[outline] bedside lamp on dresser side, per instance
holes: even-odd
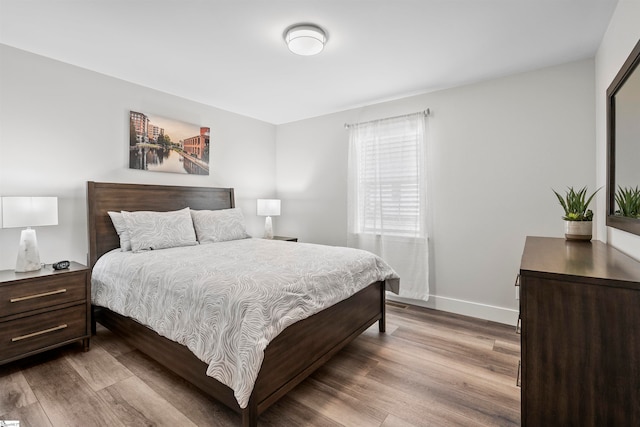
[[[17,228],[26,227],[21,233],[15,271],[20,272],[36,271],[41,269],[40,259],[35,230],[30,227],[39,226],[58,225],[58,210],[57,197],[2,197],[2,228]]]

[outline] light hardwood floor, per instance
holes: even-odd
[[[269,426],[376,426],[390,427],[417,426],[501,426],[520,425],[520,389],[515,386],[519,353],[519,339],[513,327],[452,314],[394,303],[387,303],[387,332],[381,335],[373,326],[261,416],[258,424]],[[0,420],[21,420],[20,427],[35,426],[234,426],[240,424],[240,416],[214,401],[104,329],[99,327],[89,352],[83,353],[79,345],[70,346],[0,367]]]

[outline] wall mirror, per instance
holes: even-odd
[[[631,189],[640,188],[640,40],[635,47],[607,90],[606,97],[607,105],[607,225],[633,234],[640,235],[640,217],[625,216],[616,200],[616,193],[623,189]]]

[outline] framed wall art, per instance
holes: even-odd
[[[209,175],[210,153],[210,128],[184,122],[151,114],[134,111],[130,111],[129,164],[129,168],[148,171],[190,174]]]

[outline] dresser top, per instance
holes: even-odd
[[[521,274],[527,272],[543,274],[583,277],[635,283],[640,284],[640,262],[637,261],[614,248],[600,241],[585,242],[581,241],[568,241],[563,238],[535,237],[527,236],[520,269]]]
[[[53,275],[62,274],[66,272],[80,271],[88,269],[87,267],[81,264],[71,261],[68,269],[61,270],[57,271],[53,270],[51,264],[46,264],[40,270],[28,272],[16,272],[13,270],[0,270],[0,284],[6,282],[50,276]]]

